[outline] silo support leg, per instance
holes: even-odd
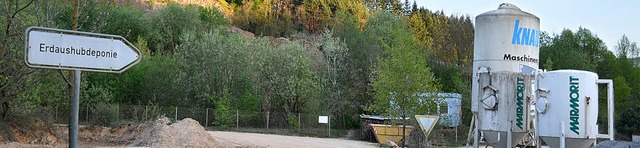
[[[508,129],[509,129],[507,135],[507,147],[512,147],[512,132],[511,128],[512,124],[509,124]]]
[[[476,119],[475,113],[472,117],[472,121],[470,123],[468,134],[467,138],[466,147],[469,147],[469,143],[473,141],[471,141],[475,130],[474,128],[475,122],[475,117]]]
[[[565,148],[565,132],[564,125],[564,121],[561,121],[561,131],[560,144],[560,148]]]

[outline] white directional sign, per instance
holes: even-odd
[[[141,58],[139,50],[125,39],[122,36],[73,31],[47,28],[35,27],[30,27],[25,32],[25,60],[28,66],[38,68],[66,69],[75,70],[105,72],[120,73],[139,62]]]

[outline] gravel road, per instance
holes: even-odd
[[[265,134],[247,133],[232,132],[214,131],[208,131],[223,147],[257,147],[290,148],[298,148],[302,147],[309,148],[340,148],[344,147],[353,148],[373,148],[377,147],[377,143],[372,143],[363,141],[347,140],[343,139],[327,138],[301,137],[292,136],[274,135]]]

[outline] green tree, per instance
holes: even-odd
[[[56,23],[51,19],[58,17],[62,11],[61,7],[63,3],[56,1],[23,1],[9,0],[0,3],[0,10],[5,14],[0,21],[0,25],[3,26],[0,30],[0,104],[1,108],[0,115],[2,119],[9,120],[10,113],[23,106],[28,106],[38,104],[43,105],[47,103],[44,99],[58,96],[55,93],[47,94],[47,92],[56,92],[55,88],[49,88],[57,85],[46,85],[39,83],[43,81],[52,82],[46,84],[59,84],[60,80],[54,80],[52,77],[58,78],[55,70],[41,70],[27,67],[24,63],[24,31],[29,26],[55,27]],[[36,88],[43,88],[40,93],[29,91]],[[15,139],[10,133],[8,139]],[[25,108],[26,112],[30,110]]]
[[[415,41],[419,46],[424,47],[428,47],[432,46],[433,42],[433,38],[432,38],[431,34],[427,28],[426,23],[423,17],[424,13],[414,13],[414,14],[410,16],[409,25],[415,35],[414,34]]]
[[[617,63],[621,71],[620,73],[625,79],[627,83],[632,90],[640,90],[640,68],[636,66],[633,62],[629,57],[633,51],[637,50],[637,45],[633,42],[629,41],[627,37],[623,36],[615,47],[618,52],[618,56]],[[632,95],[636,96],[640,96],[640,92],[634,91]]]
[[[139,36],[145,36],[149,31],[149,27],[148,29],[149,24],[145,18],[144,13],[142,11],[130,6],[125,6],[117,7],[113,6],[113,8],[107,9],[107,11],[102,13],[108,13],[110,14],[109,18],[105,21],[105,25],[101,32],[107,34],[111,34],[120,35],[124,37],[130,41],[136,41]]]
[[[326,69],[325,80],[327,81],[326,85],[326,94],[329,94],[323,102],[327,104],[325,105],[331,114],[336,115],[341,115],[351,113],[358,113],[353,111],[353,106],[350,102],[350,99],[348,95],[346,95],[347,87],[347,83],[349,79],[349,72],[347,68],[349,68],[348,57],[349,50],[344,42],[339,38],[333,37],[332,31],[326,30],[321,34],[322,42],[320,47],[326,61]],[[347,126],[343,124],[343,127]]]
[[[617,45],[614,47],[616,50],[618,57],[625,57],[630,58],[637,57],[638,55],[639,50],[637,44],[636,46],[636,42],[631,42],[626,35],[623,35],[621,39],[619,40]]]
[[[543,42],[547,41],[542,39],[543,43],[540,48],[540,59],[545,59],[549,58],[553,63],[552,67],[555,69],[575,69],[591,71],[596,71],[598,61],[602,60],[602,53],[607,50],[603,42],[589,31],[588,29],[580,28],[576,33],[572,32],[571,30],[565,29],[562,33],[551,38],[549,44]]]
[[[359,114],[365,111],[364,107],[369,104],[372,100],[368,92],[370,89],[369,85],[370,79],[371,69],[370,69],[373,58],[373,53],[371,47],[373,42],[369,41],[371,38],[364,33],[360,28],[359,22],[357,17],[348,13],[339,12],[334,20],[334,25],[332,29],[332,32],[334,36],[343,40],[348,49],[347,58],[348,67],[346,73],[346,82],[348,89],[345,93],[350,102],[358,110],[352,110],[354,114]]]
[[[185,98],[191,98],[193,102],[198,102],[202,104],[211,104],[216,102],[220,99],[230,99],[241,98],[244,94],[253,94],[250,84],[249,74],[251,65],[248,53],[250,49],[245,46],[246,41],[237,34],[233,33],[226,36],[223,29],[216,29],[212,31],[199,34],[193,31],[185,33],[181,40],[184,43],[178,46],[176,55],[179,62],[180,78],[178,83],[189,84],[190,86],[186,88]]]
[[[162,8],[151,13],[147,18],[149,22],[149,26],[151,30],[147,35],[146,39],[148,39],[150,47],[151,51],[155,53],[158,52],[171,54],[175,52],[176,46],[183,42],[181,42],[182,33],[189,31],[195,30],[197,27],[202,26],[201,22],[198,18],[199,14],[197,7],[191,5],[187,6],[182,6],[176,3],[169,3],[166,7]]]
[[[630,92],[630,88],[627,84],[624,78],[624,77],[619,76],[613,79],[614,87],[615,91],[614,92],[614,99],[615,109],[618,110],[626,110],[628,107],[629,102],[631,102],[630,99],[631,94]],[[619,119],[620,114],[616,114],[616,119]]]
[[[618,135],[619,135],[625,139],[629,140],[632,135],[636,135],[640,133],[640,128],[638,125],[640,122],[640,115],[637,110],[640,110],[640,103],[637,101],[634,103],[630,103],[630,107],[628,109],[620,111],[620,118],[621,120],[616,121],[616,128]],[[640,98],[634,98],[637,100],[640,100]]]
[[[372,23],[376,21],[391,22],[399,22],[397,26],[390,26],[387,36],[389,40],[381,44],[384,48],[383,52],[378,56],[380,62],[375,66],[373,71],[374,75],[371,85],[374,91],[374,103],[371,109],[390,116],[401,118],[403,123],[403,138],[404,136],[404,127],[407,123],[404,119],[413,115],[426,113],[428,107],[435,106],[434,100],[424,97],[420,97],[418,94],[426,92],[437,92],[437,83],[435,78],[427,65],[427,60],[423,54],[415,46],[412,33],[403,19],[385,12],[375,14],[371,17],[376,17],[381,16],[388,19],[374,19]]]

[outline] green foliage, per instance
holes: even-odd
[[[186,90],[186,97],[199,102],[206,103],[203,97],[206,94],[212,95],[214,99],[221,98],[226,94],[231,98],[241,98],[247,94],[253,94],[253,89],[250,84],[250,71],[252,67],[249,54],[250,48],[246,48],[245,40],[236,34],[226,35],[220,29],[202,34],[197,34],[194,32],[186,32],[181,40],[185,43],[180,45],[176,54],[176,58],[179,64],[179,68],[181,72],[178,83],[187,83],[191,85]],[[205,66],[207,65],[216,65],[214,66]]]
[[[120,35],[124,37],[130,41],[135,41],[140,40],[141,36],[145,36],[150,30],[148,20],[146,20],[143,12],[131,6],[120,6],[118,7],[110,8],[107,12],[110,16],[105,23],[106,24],[101,32],[107,34],[111,34]]]
[[[35,76],[29,79],[29,82],[36,82],[35,78],[41,77],[41,79],[29,87],[25,88],[26,90],[22,93],[18,95],[15,101],[18,102],[24,102],[24,104],[20,104],[21,108],[30,109],[31,107],[42,106],[48,106],[63,105],[67,102],[63,98],[68,98],[68,91],[66,82],[62,79],[60,77],[59,71],[50,70],[48,71],[40,71],[36,72]]]
[[[614,101],[615,107],[613,107],[617,110],[625,110],[630,107],[629,106],[630,99],[631,94],[630,92],[630,88],[627,84],[624,77],[620,76],[614,78],[613,81],[615,91],[614,92]],[[618,118],[620,114],[617,114],[616,119],[620,119]]]
[[[587,29],[583,28],[579,28],[575,33],[570,30],[565,30],[559,35],[549,36],[544,32],[541,37],[540,59],[547,59],[543,67],[558,69],[577,69],[597,72],[600,78],[613,79],[614,83],[614,102],[616,110],[622,110],[623,112],[616,112],[615,116],[616,122],[639,123],[633,120],[629,121],[624,116],[631,118],[636,115],[623,114],[625,111],[633,107],[630,102],[635,102],[631,99],[638,97],[638,91],[633,91],[640,89],[640,69],[636,66],[627,58],[630,52],[634,51],[635,45],[623,36],[621,40],[616,47],[618,54],[618,58],[610,51],[608,51],[601,40]],[[604,86],[600,90],[599,110],[601,115],[606,115],[599,117],[599,124],[606,125],[606,116],[607,100]],[[628,127],[615,125],[618,133],[625,133]]]
[[[260,105],[261,100],[260,96],[253,94],[246,94],[241,97],[237,99],[231,99],[230,101],[232,106],[239,110],[248,111],[256,111],[260,109],[261,103]]]
[[[148,17],[151,30],[147,35],[149,40],[150,48],[155,52],[167,53],[171,53],[175,52],[176,46],[180,44],[180,39],[183,33],[187,31],[192,31],[196,29],[200,26],[201,21],[195,16],[200,16],[197,8],[193,6],[189,6],[185,7],[179,5],[175,3],[169,3],[167,6],[153,13]]]
[[[640,123],[640,114],[637,113],[640,109],[640,101],[636,101],[632,103],[629,103],[630,107],[625,110],[620,111],[621,114],[619,120],[616,121],[616,129],[619,134],[626,139],[629,140],[632,135],[636,135],[640,134],[640,126],[638,126],[638,123]],[[636,96],[635,100],[640,100]]]
[[[618,58],[619,57],[637,57],[640,51],[640,49],[636,44],[636,42],[631,42],[626,35],[623,35],[622,37],[616,46],[615,46]]]
[[[112,103],[114,99],[114,96],[112,92],[108,88],[104,87],[101,85],[91,85],[85,80],[86,81],[81,81],[81,93],[80,98],[82,98],[83,103],[95,104],[98,103]]]
[[[284,112],[289,126],[300,127],[295,113],[320,114],[328,113],[335,117],[331,125],[347,127],[358,125],[359,119],[351,115],[371,112],[397,116],[407,116],[424,113],[435,106],[428,98],[415,97],[419,93],[443,91],[463,94],[463,122],[469,122],[471,65],[474,27],[469,16],[446,16],[443,12],[414,7],[400,1],[344,0],[297,0],[225,1],[219,0],[222,11],[213,7],[185,6],[174,3],[148,11],[140,10],[131,6],[119,6],[108,3],[93,1],[82,2],[78,30],[121,35],[135,43],[142,53],[142,62],[121,74],[83,72],[82,101],[96,104],[93,110],[98,116],[97,124],[105,124],[114,117],[109,103],[152,105],[148,112],[152,115],[159,113],[162,106],[190,106],[215,108],[215,125],[232,126],[234,110]],[[640,94],[640,70],[631,58],[637,57],[637,46],[623,36],[614,53],[607,50],[602,41],[587,29],[580,27],[577,31],[565,30],[558,35],[541,34],[540,67],[548,69],[577,69],[597,72],[601,78],[614,80],[616,108],[619,126],[618,133],[633,132],[639,121],[622,119],[635,119],[637,107],[637,99]],[[67,85],[58,70],[34,70],[23,65],[22,31],[29,26],[40,26],[71,29],[72,8],[69,3],[42,1],[35,1],[34,5],[17,14],[9,28],[9,35],[1,30],[0,59],[0,102],[12,102],[12,108],[21,108],[25,114],[41,106],[63,106],[67,104]],[[254,38],[229,31],[230,24],[261,36],[274,36]],[[259,118],[259,114],[241,115],[241,118]],[[8,4],[0,2],[0,10],[8,11]],[[0,18],[0,24],[6,26],[8,20]],[[17,6],[25,5],[27,1],[19,1]],[[604,107],[606,99],[601,99],[600,106]],[[272,37],[291,37],[291,40]]]
[[[232,120],[234,119],[230,111],[232,111],[229,106],[227,101],[229,100],[226,98],[222,98],[215,103],[215,109],[214,124],[224,127],[228,127],[232,126],[235,122]]]
[[[544,67],[545,70],[549,71],[553,70],[553,62],[550,58],[546,58],[545,62],[542,67]]]
[[[152,58],[151,57],[151,52],[148,46],[148,42],[143,37],[139,36],[137,38],[134,46],[136,46],[140,51],[142,59]]]
[[[287,121],[290,126],[295,129],[300,129],[301,125],[302,124],[298,121],[298,117],[296,115],[292,114],[288,114],[287,119]]]
[[[198,16],[199,20],[206,24],[202,27],[209,28],[213,28],[221,26],[227,26],[231,23],[226,19],[225,19],[224,15],[221,11],[214,7],[198,7],[199,14]]]
[[[349,104],[347,98],[346,100],[344,95],[346,90],[345,89],[347,84],[345,79],[349,77],[347,69],[349,66],[348,59],[348,49],[345,43],[339,38],[334,38],[330,31],[326,30],[321,36],[323,42],[320,47],[323,52],[326,63],[326,73],[324,77],[325,82],[326,86],[325,94],[329,94],[323,102],[327,102],[325,106],[334,110],[330,113],[345,112],[339,109],[347,109],[345,108],[337,108]]]
[[[342,39],[348,48],[347,61],[348,65],[345,78],[345,82],[347,89],[344,95],[351,99],[351,103],[358,109],[354,110],[355,114],[359,114],[363,112],[365,106],[371,102],[371,100],[368,92],[370,88],[368,84],[370,79],[369,79],[371,63],[373,59],[373,53],[370,48],[371,44],[370,37],[360,30],[358,21],[356,17],[348,13],[339,13],[335,19],[335,24],[332,29],[333,36]]]
[[[311,64],[311,60],[302,46],[293,42],[285,43],[272,49],[268,49],[270,45],[264,44],[264,40],[259,40],[256,45],[263,45],[257,50],[261,50],[257,54],[263,55],[256,59],[258,66],[256,70],[260,72],[257,76],[257,90],[262,95],[263,101],[263,109],[281,111],[288,113],[298,113],[304,111],[316,111],[319,102],[321,83],[317,80],[319,79]]]
[[[372,16],[370,23],[374,24],[381,23],[393,23],[398,26],[393,26],[389,25],[390,31],[385,34],[379,33],[377,37],[384,48],[383,52],[378,56],[380,62],[373,70],[375,76],[372,81],[372,86],[374,90],[374,96],[375,102],[371,109],[381,113],[397,117],[409,117],[416,114],[422,114],[426,113],[428,107],[433,107],[436,105],[433,99],[418,96],[418,94],[426,92],[437,92],[437,87],[438,83],[427,65],[425,56],[420,51],[416,49],[412,35],[404,20],[398,18],[388,13],[377,13]]]
[[[550,39],[552,40],[548,45],[544,44],[540,47],[540,59],[551,59],[553,65],[546,65],[554,68],[555,69],[574,69],[590,71],[596,71],[597,65],[597,61],[601,60],[602,54],[607,50],[606,47],[602,41],[591,33],[588,29],[581,28],[576,32],[574,33],[570,30],[564,30],[560,35],[556,35]]]

